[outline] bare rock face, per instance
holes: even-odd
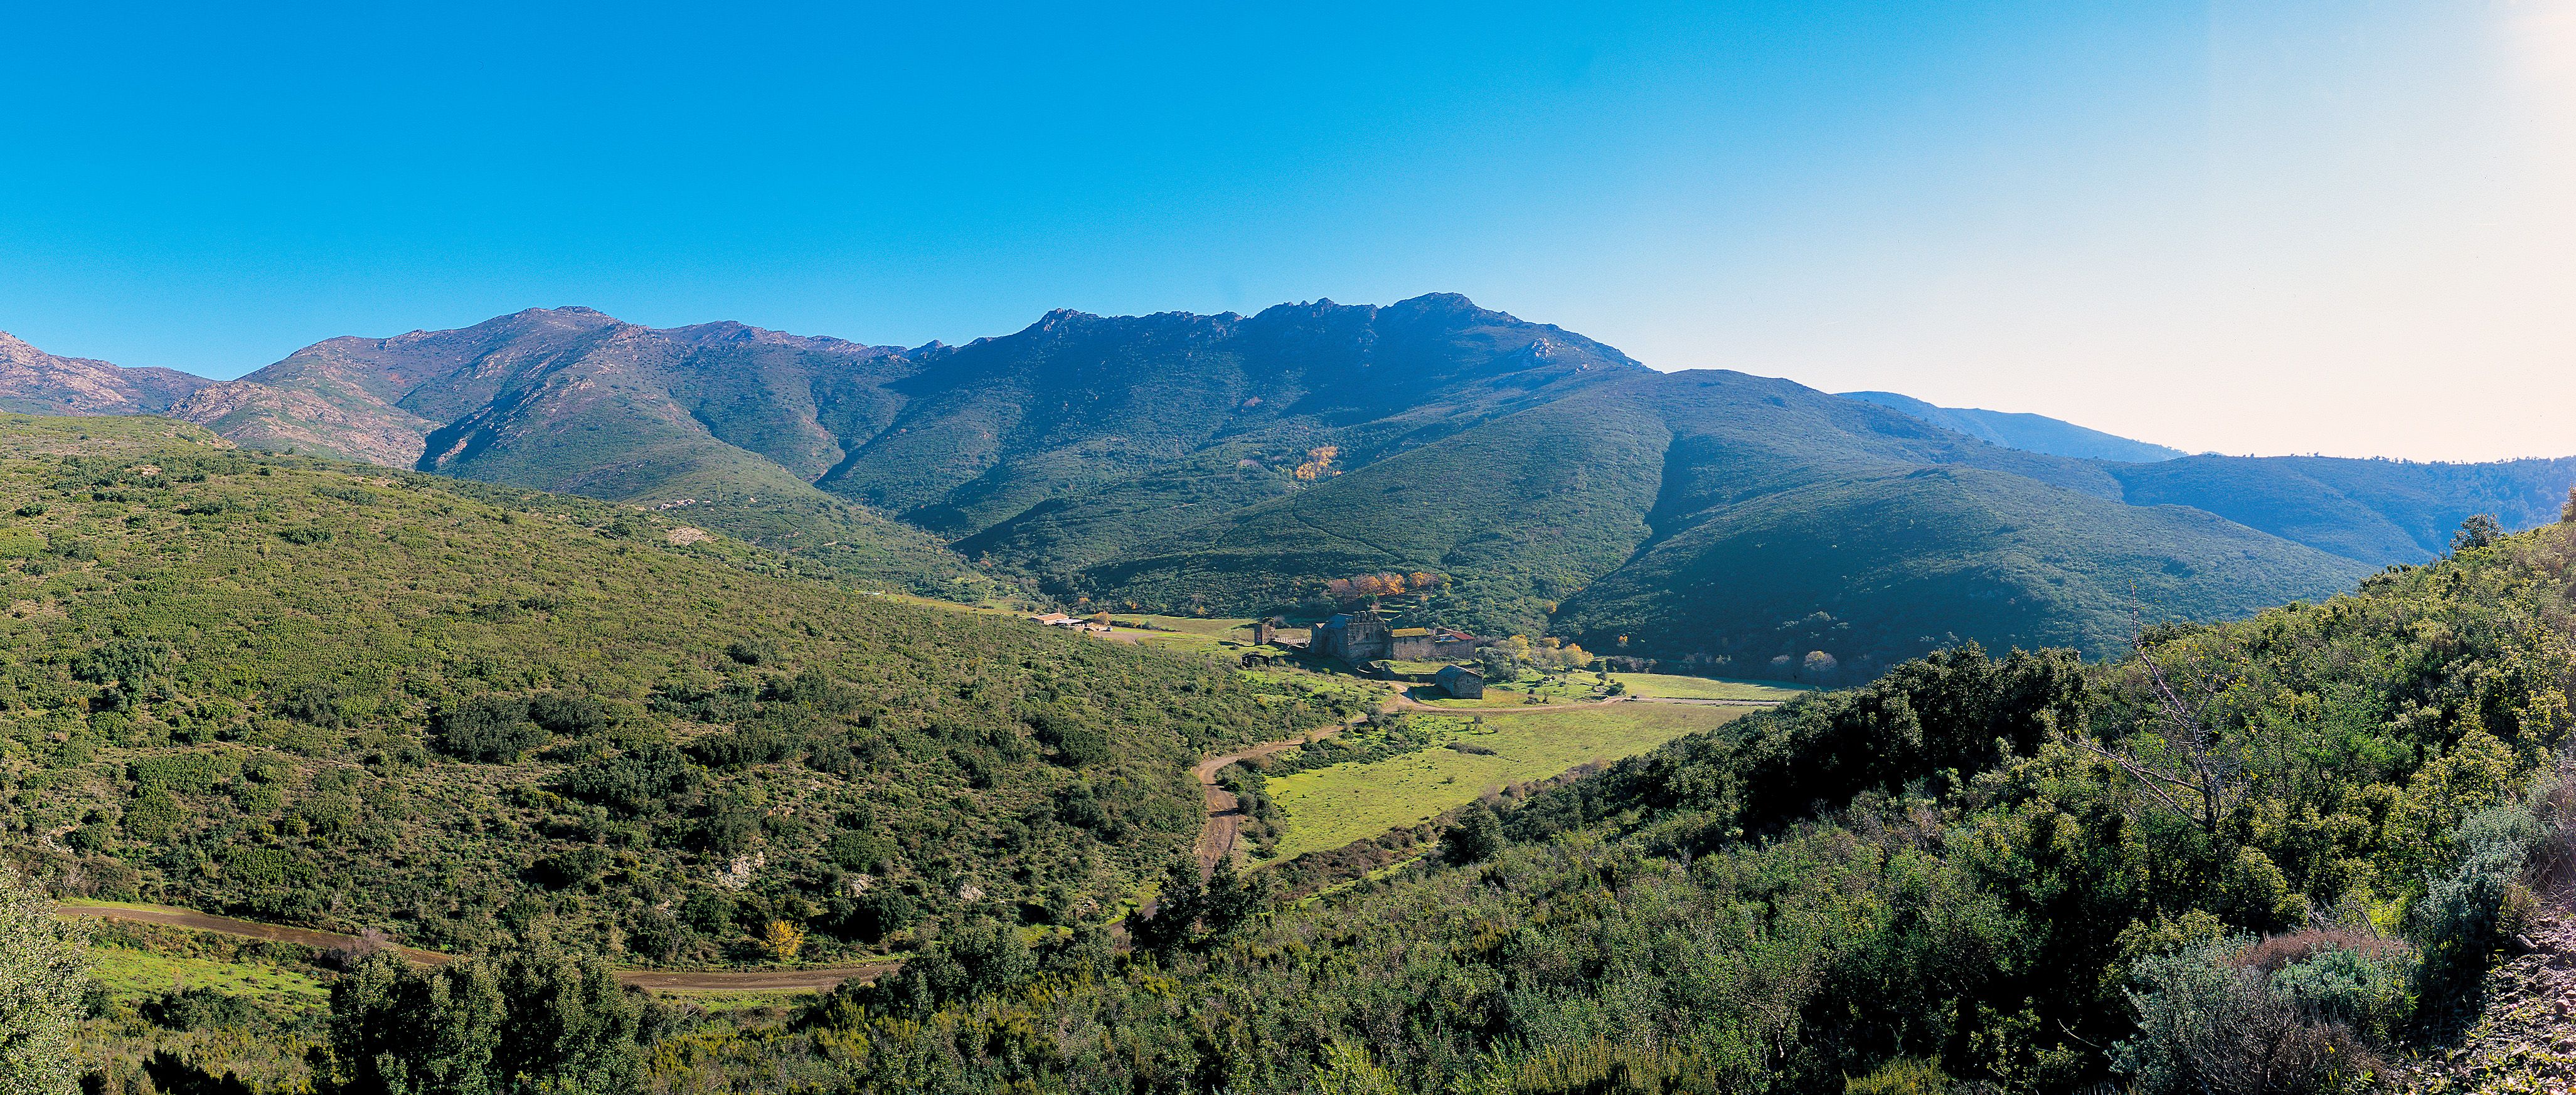
[[[0,409],[30,413],[78,415],[163,413],[181,399],[215,382],[166,368],[123,368],[107,362],[50,355],[6,333],[0,331]]]
[[[426,432],[437,424],[387,404],[346,408],[314,393],[244,380],[212,384],[186,397],[168,410],[169,415],[205,426],[238,443],[257,447],[342,457],[390,467],[412,467],[422,456]]]

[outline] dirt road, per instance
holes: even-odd
[[[1202,788],[1207,816],[1197,847],[1197,857],[1203,878],[1211,874],[1217,864],[1232,854],[1237,844],[1242,824],[1245,819],[1238,796],[1217,785],[1216,776],[1224,768],[1239,761],[1270,755],[1306,744],[1305,738],[1269,742],[1205,759],[1195,767],[1194,774]]]
[[[619,982],[654,991],[827,991],[850,978],[873,979],[899,968],[900,960],[889,960],[842,967],[806,969],[696,971],[620,970],[615,974]],[[157,924],[328,949],[352,947],[361,941],[355,936],[219,916],[180,908],[156,906],[108,906],[65,903],[59,906],[59,916],[88,917]],[[455,960],[451,954],[397,946],[396,950],[419,964],[440,965]]]

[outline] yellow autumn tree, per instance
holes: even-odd
[[[767,923],[761,943],[781,964],[792,962],[801,950],[805,935],[801,929],[781,919],[772,919]]]
[[[1310,482],[1329,474],[1338,474],[1331,470],[1331,465],[1338,455],[1338,446],[1324,445],[1307,451],[1307,460],[1296,468],[1294,474],[1297,479]]]

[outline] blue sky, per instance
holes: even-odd
[[[1319,297],[1376,303],[1439,290],[1602,338],[1661,368],[1732,367],[1839,390],[1887,387],[1946,403],[2037,411],[2193,449],[2479,458],[2576,452],[2576,329],[2557,314],[2572,298],[2576,33],[2562,3],[2018,3],[1461,6],[876,7],[277,7],[252,15],[146,5],[60,5],[11,15],[11,72],[0,84],[0,326],[52,352],[234,376],[323,337],[456,326],[532,305],[584,304],[655,326],[722,319],[881,343],[951,342],[1018,329],[1047,309],[1223,311]]]

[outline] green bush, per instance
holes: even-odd
[[[515,764],[523,754],[544,745],[548,738],[547,730],[530,719],[530,703],[523,698],[485,694],[442,707],[433,719],[432,730],[443,753],[472,763]]]
[[[2452,838],[2458,861],[2448,872],[2428,874],[2424,894],[2409,910],[2409,932],[2424,952],[2424,978],[2428,995],[2438,1000],[2465,992],[2468,984],[2484,972],[2502,941],[2501,916],[2516,880],[2547,829],[2527,805],[2513,801],[2478,811],[2465,817]]]

